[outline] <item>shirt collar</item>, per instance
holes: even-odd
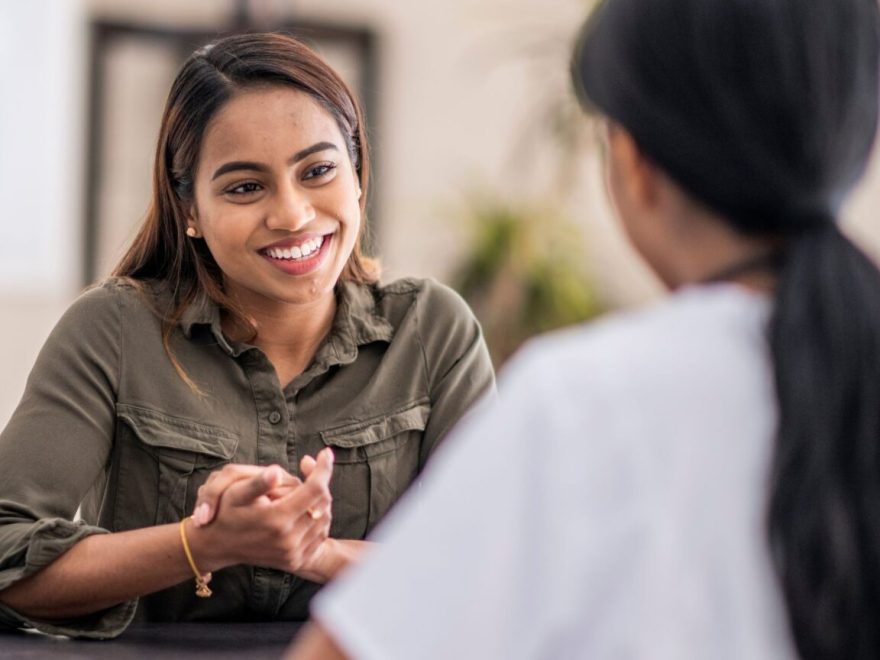
[[[183,313],[180,319],[179,324],[183,333],[187,338],[191,338],[194,326],[199,325],[205,325],[210,326],[212,330],[220,327],[220,318],[219,307],[206,295],[201,291],[195,300],[186,309]]]
[[[390,342],[394,334],[393,327],[377,308],[375,287],[354,282],[340,280],[336,285],[337,305],[335,317],[329,334],[316,353],[315,362],[336,363],[346,364],[354,361],[359,346],[379,341]],[[222,348],[231,355],[238,355],[246,346],[235,346],[223,335],[219,306],[202,291],[182,314],[179,324],[184,335],[191,339],[195,326],[207,326]]]

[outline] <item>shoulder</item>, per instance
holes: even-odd
[[[587,390],[593,399],[624,402],[628,406],[643,397],[666,402],[696,395],[704,388],[747,382],[762,376],[769,358],[765,331],[771,308],[770,302],[759,296],[724,287],[710,290],[701,288],[679,293],[641,310],[615,314],[598,321],[545,335],[528,343],[508,368],[511,379],[540,380],[545,390],[551,390],[553,398],[582,398]]]
[[[434,308],[446,310],[451,313],[464,313],[469,316],[473,316],[470,309],[462,297],[450,287],[430,278],[402,278],[386,284],[376,286],[379,297],[391,301],[411,304],[417,301],[423,305],[429,305]]]
[[[465,365],[475,381],[491,380],[492,367],[479,323],[464,299],[452,289],[432,279],[404,278],[375,288],[379,313],[393,326],[393,343],[419,347],[431,380],[443,376],[465,356],[472,356],[460,364]],[[487,374],[486,378],[474,376],[477,372]]]
[[[86,288],[77,298],[73,305],[95,306],[118,305],[133,301],[143,302],[154,296],[153,285],[148,282],[119,277],[110,277]]]
[[[547,335],[530,343],[504,367],[499,379],[499,405],[494,419],[507,421],[512,439],[521,438],[521,452],[534,450],[534,439],[539,437],[541,457],[559,467],[559,482],[575,484],[592,468],[598,481],[612,475],[622,483],[635,478],[646,488],[664,490],[665,476],[699,466],[708,490],[713,480],[735,461],[749,468],[761,455],[775,427],[775,400],[772,367],[766,337],[769,301],[741,294],[726,295],[681,293],[641,311],[618,314],[594,323]]]
[[[88,288],[81,292],[68,308],[63,316],[59,325],[89,325],[118,316],[120,306],[125,298],[134,295],[134,286],[117,278],[103,281]]]
[[[422,323],[428,322],[433,326],[449,327],[458,323],[471,324],[476,320],[469,306],[459,294],[451,288],[431,278],[402,278],[389,283],[376,286],[377,299],[381,307],[391,315],[398,317],[408,312],[417,314]]]
[[[127,328],[143,329],[158,324],[155,312],[155,293],[150,283],[137,281],[126,278],[108,278],[84,290],[70,305],[57,323],[53,333],[65,337],[73,335],[83,335],[80,339],[88,341],[90,336],[97,341],[100,336],[106,338],[111,332],[117,337]]]

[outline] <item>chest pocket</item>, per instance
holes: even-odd
[[[334,476],[330,484],[333,497],[333,520],[330,535],[339,538],[364,538],[381,519],[415,479],[418,473],[421,439],[430,414],[430,402],[424,398],[397,411],[322,431],[320,435],[324,445],[332,447],[335,455]]]
[[[167,415],[157,411],[127,404],[117,404],[118,447],[122,454],[118,463],[120,470],[132,470],[132,475],[119,474],[122,493],[118,496],[132,501],[118,501],[114,518],[118,529],[177,521],[192,511],[198,487],[206,480],[209,473],[233,459],[239,441],[237,435],[225,429]],[[155,513],[150,515],[151,507]]]

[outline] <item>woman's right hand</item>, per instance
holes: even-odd
[[[243,562],[295,573],[314,564],[314,557],[329,535],[331,498],[329,488],[333,465],[333,451],[326,449],[317,454],[317,459],[305,458],[302,465],[306,480],[302,482],[279,466],[227,466],[205,484],[200,492],[196,511],[203,515],[194,517],[190,541],[200,569],[207,572]],[[214,513],[205,524],[204,508],[197,508],[207,502]]]

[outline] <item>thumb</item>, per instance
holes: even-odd
[[[280,480],[282,469],[274,465],[267,468],[250,478],[235,483],[228,488],[224,496],[232,506],[243,506],[249,504],[259,497],[268,493]]]
[[[309,480],[317,480],[326,484],[329,484],[332,474],[335,457],[331,449],[327,447],[317,454],[315,464],[310,471],[308,476]]]
[[[317,464],[315,459],[312,457],[307,455],[302,458],[300,465],[300,469],[304,476],[307,477],[309,476]]]

